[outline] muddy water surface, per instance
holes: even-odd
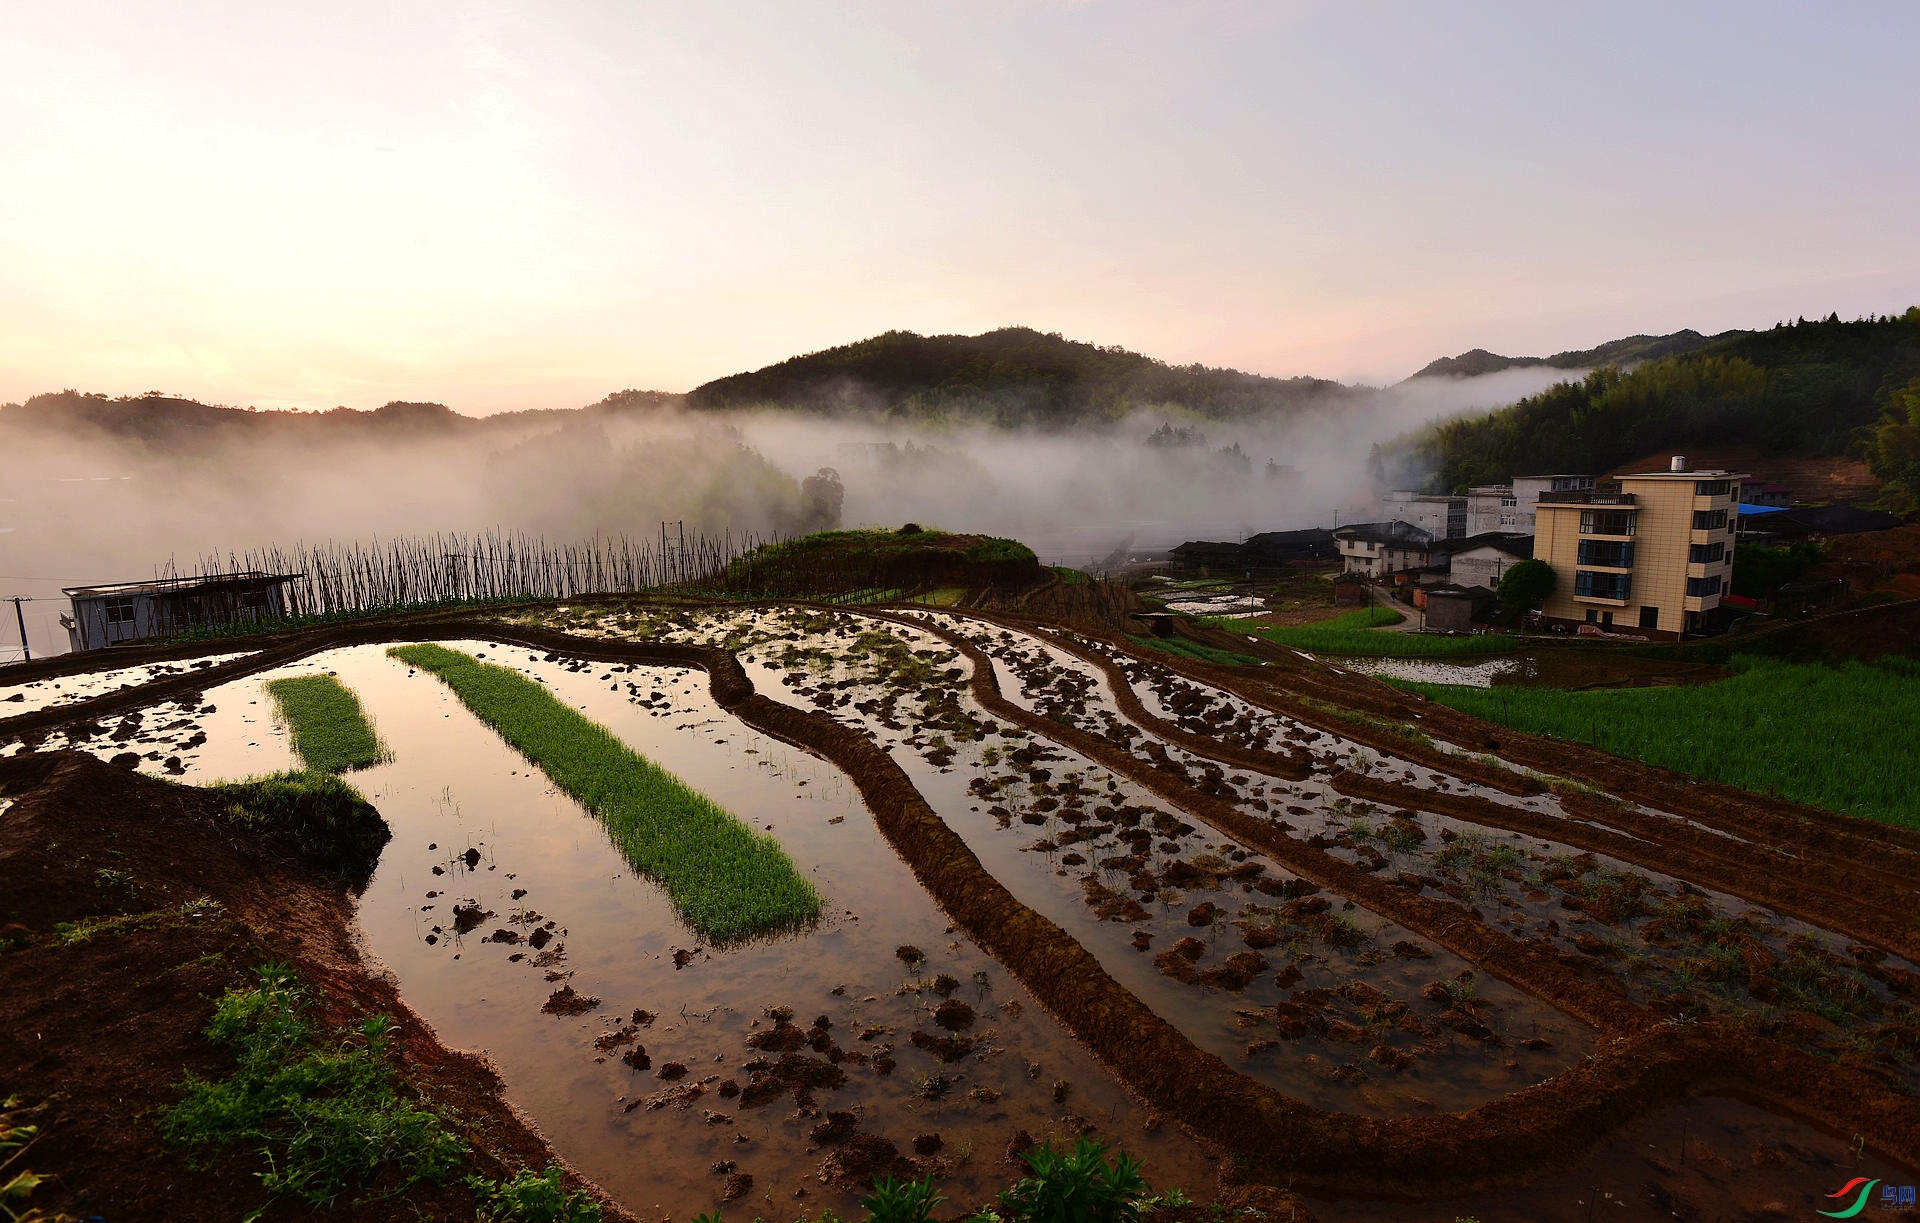
[[[330,671],[357,693],[393,753],[393,762],[350,775],[387,817],[395,835],[359,908],[369,949],[397,975],[407,1002],[452,1046],[484,1050],[502,1072],[510,1094],[568,1158],[637,1213],[685,1218],[730,1199],[766,1215],[828,1205],[850,1212],[857,1196],[821,1182],[822,1173],[935,1172],[956,1201],[984,1200],[1005,1183],[1010,1140],[1095,1132],[1145,1156],[1156,1183],[1208,1187],[1212,1160],[1172,1125],[1158,1124],[990,958],[952,930],[882,839],[838,769],[749,731],[710,702],[704,672],[558,662],[493,643],[449,643],[542,679],[561,698],[694,787],[775,836],[830,900],[818,929],[732,948],[705,947],[683,927],[655,885],[631,873],[596,821],[502,743],[437,681],[366,647],[330,652],[288,671]],[[257,678],[207,693],[206,703],[235,712],[190,768],[190,776],[241,776],[289,765],[284,736],[262,722]]]
[[[1319,1219],[1347,1223],[1426,1223],[1433,1220],[1475,1219],[1482,1223],[1535,1223],[1552,1220],[1634,1223],[1670,1223],[1675,1219],[1709,1223],[1805,1219],[1852,1204],[1852,1194],[1839,1202],[1826,1196],[1859,1176],[1897,1187],[1920,1184],[1920,1170],[1899,1167],[1855,1147],[1850,1141],[1731,1097],[1700,1097],[1636,1123],[1583,1157],[1571,1168],[1539,1177],[1525,1185],[1458,1199],[1438,1199],[1415,1203],[1347,1200],[1309,1203]],[[1886,1218],[1876,1185],[1861,1218]]]

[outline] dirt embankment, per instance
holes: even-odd
[[[253,968],[269,960],[287,961],[322,1000],[317,1021],[341,1026],[381,1012],[394,1018],[398,1073],[406,1093],[446,1108],[474,1152],[463,1171],[499,1178],[555,1158],[542,1139],[502,1101],[499,1078],[479,1059],[445,1049],[362,958],[353,939],[353,899],[341,883],[225,823],[215,796],[111,766],[81,752],[56,752],[0,759],[0,794],[14,801],[0,815],[0,1020],[0,1089],[41,1107],[33,1119],[43,1129],[25,1164],[50,1179],[31,1199],[41,1209],[116,1220],[238,1220],[263,1204],[262,1158],[237,1150],[201,1164],[159,1142],[156,1113],[179,1098],[175,1087],[186,1074],[216,1077],[231,1070],[233,1055],[200,1034],[225,990],[253,985]],[[320,1212],[320,1217],[384,1220],[473,1217],[475,1202],[456,1176],[448,1185],[418,1187],[395,1199]],[[309,1216],[312,1212],[283,1201],[266,1218]]]

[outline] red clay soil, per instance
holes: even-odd
[[[1559,1076],[1462,1114],[1383,1120],[1322,1112],[1256,1083],[1200,1049],[1116,982],[1075,939],[1016,900],[926,803],[902,769],[868,736],[819,712],[802,710],[757,695],[733,655],[707,647],[592,641],[500,623],[448,619],[357,625],[350,631],[284,641],[293,656],[357,641],[482,637],[584,658],[700,666],[708,672],[715,701],[758,730],[824,756],[849,773],[884,834],[943,908],[1147,1101],[1237,1155],[1247,1178],[1339,1195],[1423,1197],[1523,1179],[1540,1168],[1564,1164],[1624,1122],[1691,1093],[1737,1088],[1781,1112],[1862,1138],[1892,1161],[1920,1167],[1920,1104],[1862,1073],[1792,1050],[1721,1021],[1668,1024],[1573,973],[1564,964],[1489,928],[1469,908],[1411,895],[1333,857],[1279,836],[1172,774],[1144,765],[1101,739],[1051,723],[1033,727],[1031,715],[1001,698],[976,649],[974,692],[994,714],[1091,756],[1325,887],[1339,891],[1613,1033],[1595,1054]],[[153,702],[166,679],[135,696],[123,692],[65,708],[63,718],[92,717]],[[223,676],[212,670],[181,678],[202,687],[283,660],[277,657]]]
[[[398,1071],[405,1093],[447,1108],[473,1153],[449,1185],[416,1187],[384,1202],[314,1211],[282,1201],[263,1217],[391,1220],[474,1217],[474,1201],[458,1180],[467,1173],[499,1177],[555,1158],[541,1138],[502,1101],[500,1080],[482,1061],[444,1048],[400,1000],[391,982],[372,974],[353,943],[353,900],[342,886],[226,824],[211,794],[141,776],[77,751],[0,759],[0,793],[16,801],[0,815],[0,949],[0,1026],[0,1093],[20,1096],[43,1132],[22,1164],[50,1179],[31,1199],[40,1209],[115,1220],[236,1220],[266,1203],[257,1176],[267,1165],[253,1152],[235,1151],[200,1164],[159,1141],[156,1112],[179,1098],[175,1087],[184,1075],[218,1076],[232,1067],[232,1054],[201,1036],[222,993],[252,983],[252,968],[272,958],[289,963],[321,999],[314,1019],[335,1026],[381,1012],[394,1018]],[[118,916],[126,920],[81,941],[59,940],[54,925]],[[204,899],[217,903],[182,913],[182,906]]]

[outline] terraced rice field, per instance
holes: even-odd
[[[1616,1219],[1739,1216],[1835,1172],[1896,1177],[1913,1165],[1919,1124],[1920,838],[1568,754],[1314,662],[1222,665],[1145,649],[1125,636],[927,608],[649,604],[562,606],[433,628],[409,624],[269,666],[231,657],[197,684],[159,674],[155,700],[114,692],[0,727],[8,752],[76,747],[193,783],[289,768],[294,756],[262,684],[330,672],[377,723],[391,755],[354,775],[395,833],[359,905],[363,933],[410,1003],[451,1045],[488,1050],[518,1102],[571,1160],[638,1214],[849,1209],[875,1174],[934,1175],[959,1207],[983,1204],[1024,1141],[1093,1133],[1144,1156],[1153,1183],[1210,1197],[1223,1159],[1237,1177],[1291,1186],[1321,1218],[1399,1218],[1383,1195],[1420,1198],[1420,1217],[1576,1217],[1604,1193]],[[806,919],[719,930],[687,901],[724,889],[681,873],[660,829],[607,821],[608,799],[571,779],[555,727],[673,776],[632,790],[641,813],[717,813],[774,854],[818,906]],[[493,671],[522,713],[504,720],[408,663]],[[1677,1131],[1691,1159],[1649,1157]],[[389,658],[385,641],[440,643]]]

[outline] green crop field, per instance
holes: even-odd
[[[439,676],[472,711],[603,822],[633,868],[658,881],[687,925],[709,940],[726,941],[803,924],[817,918],[823,901],[774,838],[754,832],[747,824],[622,743],[614,734],[559,702],[544,686],[515,672],[433,644],[391,647],[389,655]]]
[[[1800,665],[1743,656],[1733,661],[1734,676],[1705,686],[1573,691],[1500,686],[1488,689],[1389,680],[1461,711],[1527,732],[1577,741],[1684,773],[1833,810],[1910,827],[1920,827],[1920,762],[1904,729],[1920,724],[1920,662],[1892,657],[1875,664]]]
[[[1379,631],[1380,626],[1392,626],[1405,619],[1399,611],[1384,607],[1369,607],[1316,623],[1291,627],[1264,626],[1240,620],[1214,619],[1203,621],[1211,626],[1242,632],[1314,654],[1386,657],[1435,657],[1484,655],[1512,652],[1520,644],[1510,637],[1495,635],[1459,637]]]
[[[376,764],[389,757],[368,721],[356,696],[330,675],[310,675],[271,681],[265,686],[291,731],[293,748],[310,770],[335,774]]]
[[[1214,648],[1181,638],[1160,638],[1130,635],[1129,640],[1139,647],[1187,658],[1226,665],[1259,664],[1260,660],[1254,657]]]

